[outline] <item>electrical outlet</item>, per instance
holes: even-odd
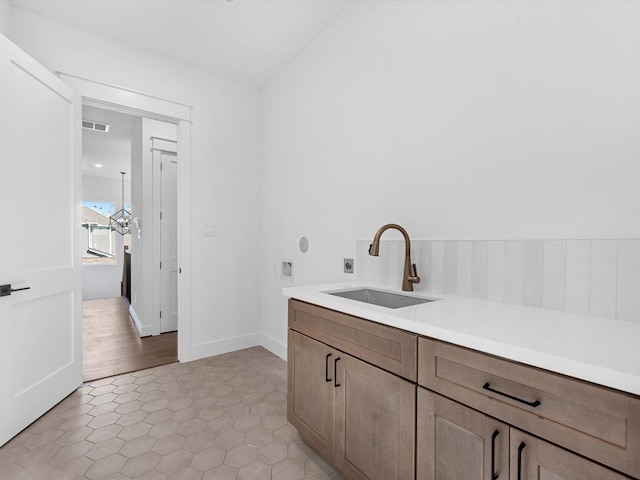
[[[288,260],[282,259],[281,262],[281,279],[286,280],[293,280],[293,262],[292,260]]]
[[[344,269],[344,273],[353,274],[354,272],[354,259],[352,258],[344,258],[343,263]]]

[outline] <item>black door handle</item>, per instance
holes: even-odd
[[[6,284],[8,285],[0,285],[0,297],[7,296],[11,295],[11,293],[19,291],[26,290],[30,289],[32,287],[26,287],[14,289],[11,288],[11,284]]]
[[[541,404],[541,402],[537,400],[532,402],[524,400],[506,393],[502,392],[491,387],[487,381],[482,388],[489,391],[508,398],[527,405],[535,408]]]
[[[341,386],[341,384],[337,383],[337,362],[342,358],[338,357],[334,360],[334,387],[336,387],[336,388]]]
[[[501,433],[497,430],[495,430],[492,435],[491,442],[492,440],[491,451],[491,471],[492,479],[495,480],[499,478],[499,473],[498,475],[495,471],[495,455],[496,437]]]
[[[330,382],[332,380],[328,375],[328,365],[329,357],[332,356],[332,353],[327,353],[325,359],[325,380],[326,382]]]
[[[525,442],[521,442],[518,448],[517,469],[517,480],[522,480],[522,452],[526,446]]]

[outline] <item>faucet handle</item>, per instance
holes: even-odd
[[[421,280],[417,272],[417,268],[416,263],[412,264],[412,273],[409,277],[409,282],[412,283],[419,284]]]

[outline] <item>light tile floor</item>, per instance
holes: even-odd
[[[122,479],[247,480],[343,480],[338,474],[299,438],[296,429],[286,421],[286,362],[261,347],[248,349],[187,363],[175,363],[95,381],[82,386],[0,449],[0,480]]]

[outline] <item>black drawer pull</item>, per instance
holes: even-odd
[[[342,358],[338,357],[334,360],[334,387],[336,387],[336,388],[341,386],[341,384],[337,383],[337,365],[338,361]]]
[[[535,408],[541,404],[541,402],[537,400],[532,402],[527,401],[511,395],[497,390],[492,388],[488,382],[483,385],[483,389],[484,389],[497,394],[508,398],[527,405]]]
[[[525,442],[521,442],[518,448],[517,469],[517,480],[521,480],[522,478],[522,452],[526,446]]]
[[[329,357],[333,356],[332,355],[332,353],[327,353],[325,359],[325,380],[326,382],[330,382],[332,380],[328,375],[328,369]]]
[[[497,430],[495,430],[492,435],[491,458],[491,471],[492,479],[495,480],[499,478],[499,473],[498,475],[495,471],[495,453],[496,437],[501,433]]]

